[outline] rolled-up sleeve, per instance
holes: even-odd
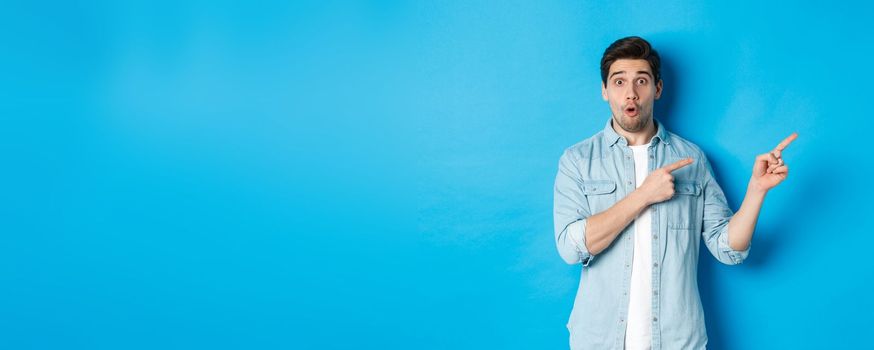
[[[710,164],[706,157],[702,155],[706,165],[706,171],[704,183],[704,204],[703,227],[702,236],[706,246],[713,256],[719,261],[728,265],[736,265],[742,263],[747,257],[749,253],[750,247],[749,245],[746,250],[738,251],[731,248],[728,242],[728,224],[734,213],[729,207],[723,191],[716,181]]]
[[[586,248],[585,239],[586,219],[591,215],[586,198],[582,192],[582,185],[577,164],[567,149],[560,159],[558,172],[556,177],[554,191],[554,230],[556,245],[559,253],[563,260],[569,264],[573,264],[581,262],[583,266],[588,266],[594,257]]]

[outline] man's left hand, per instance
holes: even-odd
[[[788,145],[798,137],[797,133],[793,133],[781,142],[770,152],[757,156],[754,166],[752,177],[750,181],[751,188],[764,193],[776,186],[788,177],[788,173],[789,169],[782,157],[782,153]]]

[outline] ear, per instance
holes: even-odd
[[[663,82],[660,78],[658,82],[656,85],[656,89],[655,98],[656,100],[660,98],[663,88]]]
[[[601,88],[602,93],[602,97],[604,101],[608,101],[608,98],[606,86],[602,81],[602,90]]]

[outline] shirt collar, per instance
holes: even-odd
[[[612,122],[612,117],[608,119],[608,120],[604,129],[604,139],[608,146],[612,146],[620,140],[623,140],[624,144],[627,144],[627,141],[613,129],[611,122]],[[661,122],[654,118],[653,119],[656,126],[656,132],[654,136],[653,135],[653,140],[658,139],[658,140],[667,144],[670,144],[669,134]]]

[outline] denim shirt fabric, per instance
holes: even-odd
[[[581,277],[568,325],[571,349],[623,349],[634,242],[634,226],[629,224],[605,250],[596,255],[589,253],[585,244],[585,223],[588,218],[609,208],[636,189],[633,153],[625,138],[616,133],[608,119],[606,127],[592,137],[566,149],[560,159],[554,190],[554,229],[556,246],[562,259],[569,264],[582,263]],[[704,153],[694,144],[666,130],[655,118],[657,131],[648,148],[649,172],[688,157],[694,158],[694,162],[672,173],[675,180],[675,194],[671,199],[652,205],[652,349],[704,349],[707,342],[703,311],[698,291],[697,272],[700,243],[702,239],[709,252],[722,263],[731,265],[740,264],[748,255],[749,247],[744,251],[735,251],[728,244],[728,223],[733,214],[720,187],[714,179],[712,169]],[[570,233],[574,230],[583,231],[575,236]]]

